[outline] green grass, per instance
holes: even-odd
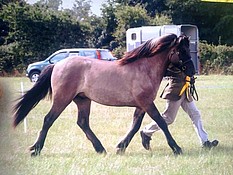
[[[77,113],[75,105],[71,104],[61,115],[51,128],[48,134],[44,149],[39,157],[31,158],[29,153],[27,147],[34,143],[38,132],[41,128],[44,117],[50,109],[51,103],[49,100],[43,100],[38,105],[27,117],[27,132],[24,134],[24,126],[22,122],[14,131],[11,125],[11,114],[9,109],[14,104],[13,100],[20,96],[20,83],[23,82],[25,90],[30,88],[32,85],[27,78],[0,78],[1,84],[4,90],[4,95],[1,99],[0,108],[0,175],[12,175],[16,174],[23,175],[52,175],[62,175],[66,174],[71,175],[131,175],[148,174],[155,175],[159,174],[168,175],[200,175],[204,174],[215,175],[223,174],[228,175],[232,174],[233,170],[233,126],[232,122],[233,108],[233,76],[199,76],[196,82],[196,85],[200,99],[196,104],[201,112],[204,126],[209,135],[210,139],[218,139],[220,142],[219,146],[209,151],[202,149],[198,139],[188,116],[180,109],[175,123],[169,127],[172,134],[176,141],[183,149],[184,154],[176,158],[167,144],[164,136],[162,132],[158,132],[153,135],[151,143],[152,151],[147,151],[142,147],[139,133],[136,134],[126,151],[124,155],[116,155],[115,147],[119,140],[127,131],[131,122],[134,109],[125,107],[124,108],[108,107],[93,103],[91,113],[90,122],[93,130],[101,141],[108,153],[104,155],[97,154],[91,144],[87,139],[81,129],[76,125]],[[155,102],[160,112],[163,112],[165,105],[165,101],[161,99],[157,98]],[[149,123],[152,120],[146,115],[144,119],[142,127]],[[166,83],[162,83],[158,96]]]

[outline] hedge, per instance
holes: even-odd
[[[199,48],[200,72],[202,74],[207,74],[205,75],[212,74],[218,74],[233,75],[233,46],[222,45],[218,45],[216,46],[211,44],[207,44],[207,42],[200,42],[199,44]]]

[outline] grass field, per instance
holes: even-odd
[[[38,132],[41,128],[43,120],[51,105],[50,100],[43,100],[39,104],[27,117],[27,133],[24,132],[24,123],[20,124],[15,130],[11,127],[11,120],[10,107],[14,104],[13,100],[21,95],[21,81],[25,90],[29,89],[32,85],[27,78],[0,78],[1,85],[4,90],[4,94],[0,102],[0,174],[3,175],[72,175],[155,175],[159,174],[164,175],[217,175],[221,174],[228,175],[233,174],[233,97],[233,76],[216,76],[199,76],[196,82],[196,86],[200,99],[196,103],[201,112],[204,126],[209,135],[209,139],[218,139],[220,142],[219,146],[209,151],[202,149],[197,136],[187,115],[180,109],[175,123],[169,127],[170,131],[177,142],[183,149],[184,154],[176,158],[167,144],[164,136],[162,132],[158,132],[153,135],[151,143],[152,151],[147,151],[142,147],[139,133],[136,134],[126,151],[124,155],[116,155],[115,147],[119,140],[127,131],[131,122],[134,109],[125,107],[121,108],[104,106],[93,103],[91,113],[90,122],[93,130],[101,141],[107,151],[107,155],[100,155],[95,152],[94,149],[81,130],[76,124],[76,108],[74,104],[70,104],[50,129],[41,156],[33,158],[30,157],[27,147],[34,143]],[[162,112],[165,106],[165,101],[161,99],[157,98],[155,102],[160,112]],[[147,116],[145,116],[142,127],[149,123],[152,120]],[[159,95],[166,82],[162,82]]]

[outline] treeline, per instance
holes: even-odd
[[[109,0],[101,8],[102,13],[101,16],[97,16],[91,12],[91,0],[76,0],[72,9],[61,9],[62,0],[40,0],[35,4],[31,5],[22,0],[2,0],[0,3],[0,71],[1,75],[11,74],[15,72],[23,72],[28,64],[44,59],[56,50],[64,48],[90,47],[101,48],[108,48],[114,53],[116,57],[120,58],[125,51],[125,36],[127,28],[149,25],[182,24],[193,24],[198,26],[200,39],[203,41],[200,45],[200,59],[203,73],[218,73],[233,74],[232,62],[233,58],[233,38],[233,4],[225,3],[208,3],[197,0]]]
[[[207,44],[206,42],[201,42],[199,43],[200,57],[200,73],[203,74],[207,75],[210,74],[216,74],[233,75],[233,48],[232,46],[220,45]]]

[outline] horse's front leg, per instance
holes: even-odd
[[[138,108],[136,108],[131,126],[131,127],[128,132],[125,136],[117,145],[117,154],[124,153],[125,151],[125,150],[129,144],[135,134],[139,129],[141,125],[143,118],[145,114],[146,113],[142,110]]]
[[[164,119],[163,119],[158,110],[154,104],[153,102],[146,110],[146,111],[151,118],[155,121],[164,133],[166,137],[168,144],[176,155],[181,154],[182,154],[182,150],[177,144],[173,138]]]
[[[82,129],[88,139],[92,142],[93,146],[97,153],[106,153],[106,151],[104,147],[103,146],[100,141],[93,132],[90,127],[89,120],[90,110],[91,104],[91,100],[87,98],[83,98],[77,97],[73,100],[76,104],[78,109],[78,118],[77,122],[78,126]]]

